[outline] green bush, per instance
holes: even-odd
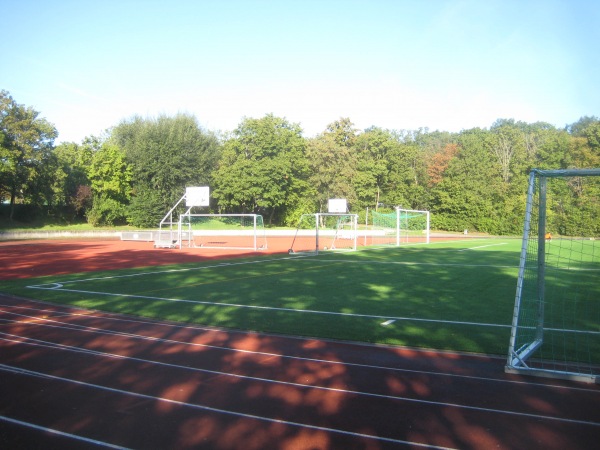
[[[87,222],[93,226],[106,226],[123,225],[127,223],[126,218],[126,206],[114,199],[102,197],[95,197],[94,199],[92,208],[87,212]]]
[[[130,204],[127,209],[128,221],[131,226],[144,228],[153,227],[153,228],[157,227],[166,213],[163,203],[164,203],[156,191],[150,189],[144,190],[138,195],[133,196]]]

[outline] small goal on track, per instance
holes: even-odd
[[[430,243],[430,212],[423,210],[412,210],[399,208],[395,208],[393,212],[380,212],[367,210],[366,215],[366,219],[367,229],[364,235],[365,245],[370,246],[380,246],[391,245],[398,246],[402,244],[415,243]]]
[[[216,249],[261,250],[267,249],[267,239],[262,215],[254,214],[199,214],[185,213],[179,217],[178,236],[179,248],[185,246],[195,248]]]

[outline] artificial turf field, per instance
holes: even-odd
[[[120,313],[230,328],[324,338],[491,354],[505,354],[508,346],[513,309],[521,239],[495,239],[462,240],[345,252],[323,252],[316,256],[274,255],[169,266],[152,267],[13,280],[0,282],[0,291],[34,299]]]

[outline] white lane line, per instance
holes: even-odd
[[[146,364],[152,364],[220,376],[293,387],[304,389],[310,389],[389,400],[454,408],[496,414],[531,418],[600,427],[600,423],[566,418],[514,411],[489,408],[413,398],[336,388],[284,381],[246,375],[199,368],[128,356],[64,345],[31,338],[23,338],[26,340],[19,340],[0,338],[0,340],[23,345],[69,351],[114,359],[139,362]],[[23,339],[22,337],[5,333],[0,333],[9,336]]]
[[[294,360],[322,363],[369,369],[382,370],[406,373],[432,375],[436,376],[475,380],[496,383],[546,387],[550,387],[557,390],[584,391],[600,394],[599,390],[569,386],[553,385],[531,381],[522,381],[506,379],[490,378],[478,376],[409,369],[322,359],[287,355],[279,353],[255,351],[216,345],[196,343],[137,334],[63,322],[54,320],[4,311],[10,314],[27,318],[38,319],[37,322],[0,319],[2,321],[24,324],[32,326],[39,326],[115,336],[120,336],[169,344],[185,345],[195,347],[209,348],[217,350]],[[125,322],[164,326],[174,328],[207,331],[222,331],[211,328],[193,327],[186,325],[163,324],[152,321],[144,321],[83,314],[73,314],[78,317],[108,319]],[[431,349],[410,349],[417,352],[431,353]],[[461,353],[449,352],[443,352],[444,355],[461,355]],[[48,310],[40,310],[44,313]]]
[[[81,381],[42,373],[0,364],[0,370],[4,370],[30,376],[43,377],[48,379],[70,383],[89,388],[98,389],[110,392],[163,402],[206,411],[214,413],[257,420],[259,421],[315,430],[361,438],[425,448],[444,450],[451,450],[449,448],[385,437],[320,426],[279,419],[239,412],[197,404],[191,403],[124,390],[85,382]]]
[[[48,433],[70,438],[75,440],[84,442],[103,447],[120,450],[129,450],[128,448],[89,438],[73,434],[50,428],[41,426],[28,422],[26,422],[12,418],[6,416],[0,415],[0,421],[3,421],[26,427],[31,428]]]

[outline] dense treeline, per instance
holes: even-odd
[[[260,213],[272,225],[294,225],[301,213],[323,211],[329,198],[346,198],[352,211],[362,215],[367,208],[382,208],[394,206],[432,211],[432,228],[448,230],[468,229],[496,234],[518,234],[522,227],[528,171],[532,168],[556,169],[600,167],[600,118],[584,117],[562,130],[543,122],[530,124],[510,119],[499,119],[487,129],[475,128],[455,133],[426,130],[385,130],[375,126],[359,132],[348,117],[339,119],[314,138],[304,138],[301,126],[270,114],[259,119],[245,118],[234,131],[220,136],[201,127],[195,117],[185,114],[147,118],[135,117],[119,123],[100,137],[91,136],[78,143],[64,143],[54,146],[58,131],[32,108],[18,105],[6,90],[0,93],[0,201],[9,205],[10,219],[14,219],[14,205],[24,204],[71,221],[85,219],[93,225],[130,224],[137,227],[155,227],[166,212],[182,196],[186,186],[211,186],[211,211],[218,212]]]

